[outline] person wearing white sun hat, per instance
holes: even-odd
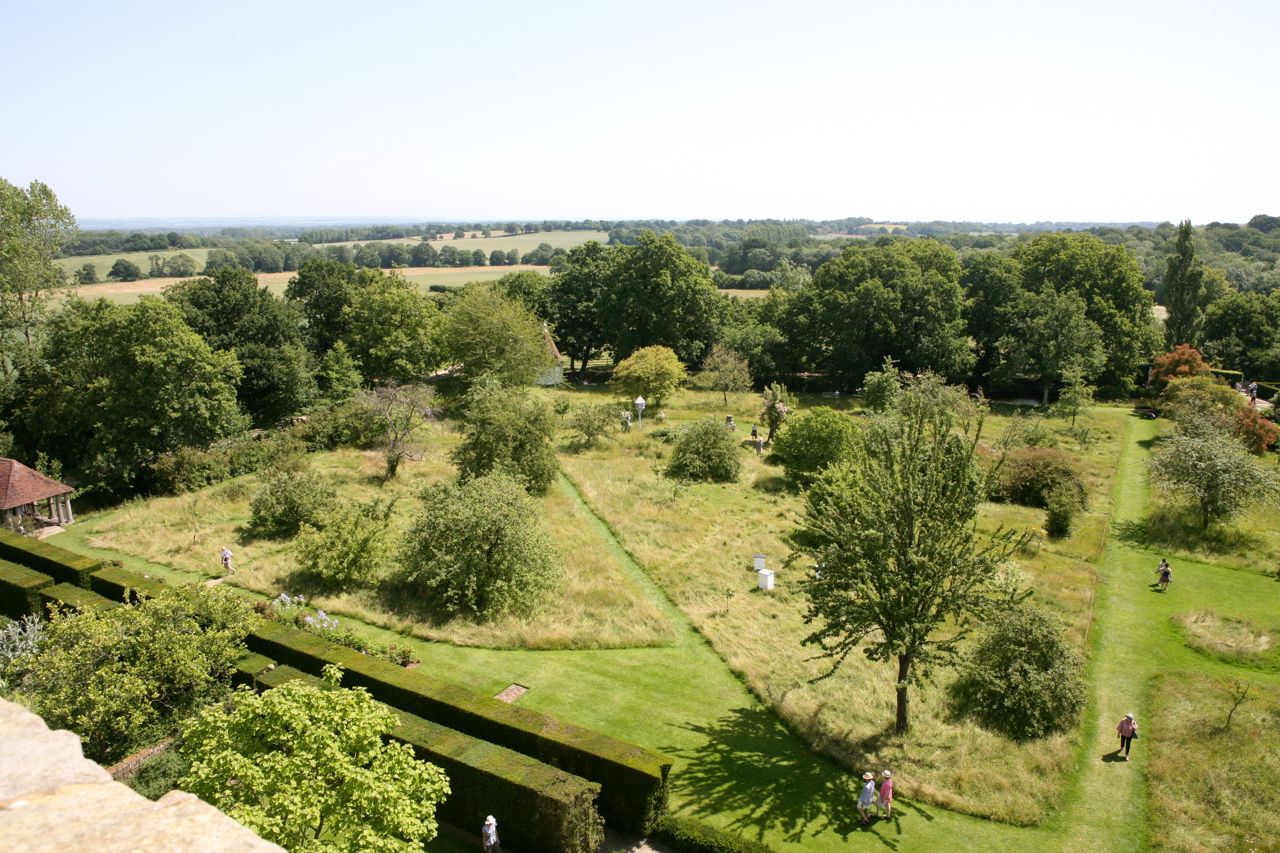
[[[482,829],[482,842],[485,853],[494,853],[494,851],[500,851],[500,843],[496,827],[496,820],[492,815],[488,815],[485,820]]]
[[[883,809],[886,818],[891,818],[892,803],[893,795],[893,781],[891,772],[886,769],[882,773],[879,796],[876,802],[876,809],[877,815]]]
[[[863,784],[857,805],[861,824],[865,825],[869,822],[870,814],[876,796],[875,775],[869,771],[863,774]]]

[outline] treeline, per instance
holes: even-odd
[[[513,248],[508,250],[494,249],[487,253],[480,249],[468,250],[465,244],[455,245],[448,243],[437,249],[427,241],[412,244],[380,242],[350,245],[323,246],[320,250],[324,256],[342,263],[350,263],[362,268],[437,267],[502,266],[521,264],[548,265],[565,254],[566,250],[543,243],[523,254]]]

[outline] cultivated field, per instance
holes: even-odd
[[[548,273],[548,267],[531,265],[516,265],[503,267],[459,267],[455,268],[433,267],[405,268],[396,271],[425,290],[432,284],[447,287],[460,287],[472,281],[490,281],[512,272],[530,270]],[[109,282],[93,285],[86,285],[75,288],[78,295],[87,299],[102,297],[114,302],[125,304],[136,302],[142,295],[159,295],[167,288],[182,279],[166,278],[157,278],[126,282]],[[258,284],[266,287],[277,295],[283,295],[288,282],[296,272],[257,273]]]
[[[86,263],[92,263],[95,267],[100,281],[106,281],[106,277],[116,260],[124,258],[136,264],[145,274],[150,268],[150,256],[159,255],[166,260],[180,254],[186,254],[195,261],[199,269],[203,270],[210,248],[196,248],[194,249],[120,253],[68,257],[55,260],[56,265],[67,272],[69,282],[74,273]]]
[[[460,249],[474,250],[481,248],[487,255],[495,249],[506,251],[514,248],[522,254],[535,248],[542,243],[550,244],[554,248],[572,248],[592,240],[607,244],[608,235],[605,231],[553,231],[512,235],[502,235],[498,232],[491,232],[492,236],[485,238],[478,232],[470,232],[466,238],[454,239],[451,234],[430,243],[438,249],[446,245],[453,245]],[[417,236],[384,240],[345,241],[340,243],[316,244],[318,248],[336,245],[352,245],[375,242],[415,244],[422,241]]]

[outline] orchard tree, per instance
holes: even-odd
[[[1073,430],[1078,417],[1086,412],[1094,403],[1094,388],[1085,381],[1084,371],[1079,367],[1074,365],[1063,371],[1062,385],[1054,411],[1061,417],[1070,419],[1070,425]]]
[[[180,750],[192,763],[180,785],[269,840],[290,850],[330,853],[341,851],[417,851],[437,835],[436,808],[450,793],[448,779],[440,768],[416,758],[412,746],[392,741],[389,736],[400,722],[394,709],[375,701],[364,688],[341,689],[341,669],[326,665],[322,686],[295,679],[259,695],[243,686],[226,705],[208,706],[184,727]]]
[[[1275,504],[1280,495],[1280,480],[1273,469],[1263,467],[1253,460],[1239,439],[1222,431],[1216,423],[1200,424],[1193,417],[1183,421],[1174,433],[1163,438],[1151,459],[1150,468],[1153,482],[1189,499],[1197,507],[1202,527],[1207,529],[1212,522],[1228,519],[1256,502]]]
[[[731,433],[722,425],[711,419],[703,419],[685,428],[677,439],[665,472],[667,477],[689,481],[734,482],[738,479],[742,465],[738,447]]]
[[[34,180],[25,190],[0,178],[0,335],[4,337],[3,368],[6,377],[11,375],[13,352],[11,346],[16,338],[28,353],[34,346],[36,334],[47,313],[50,292],[61,285],[60,269],[54,262],[62,247],[76,234],[76,222],[69,209],[61,205],[49,186]]]
[[[526,389],[505,388],[493,380],[482,380],[473,386],[466,396],[462,440],[452,455],[462,482],[480,477],[495,471],[502,471],[515,478],[531,493],[544,494],[559,471],[553,444],[557,424],[554,413],[547,402]]]
[[[1003,581],[1002,567],[1021,540],[1010,531],[979,538],[976,525],[977,509],[987,495],[987,482],[976,460],[982,418],[964,432],[946,412],[909,391],[892,415],[873,420],[850,458],[824,470],[806,496],[805,510],[792,559],[811,560],[814,569],[802,586],[807,601],[806,622],[817,627],[803,640],[833,661],[828,677],[858,648],[872,661],[895,661],[897,704],[895,731],[905,733],[910,726],[908,688],[925,680],[934,666],[951,664],[973,623],[991,610]]]
[[[398,274],[390,274],[370,281],[355,292],[350,303],[343,308],[341,341],[358,364],[365,382],[371,385],[389,383],[409,383],[422,381],[443,362],[439,341],[439,313],[433,300],[424,295],[410,282]]]
[[[527,612],[557,585],[560,575],[552,542],[539,523],[537,506],[518,481],[505,472],[495,472],[458,484],[443,482],[429,486],[422,492],[422,510],[405,537],[399,556],[403,580],[421,591],[425,597],[440,604],[446,612],[484,620],[512,612]]]
[[[434,416],[429,404],[434,390],[423,386],[402,386],[389,384],[363,392],[362,401],[366,408],[372,412],[382,431],[381,451],[384,459],[384,479],[389,480],[395,478],[401,465],[406,461],[422,459],[422,453],[416,442],[418,431]]]
[[[1180,224],[1173,252],[1167,260],[1164,278],[1164,301],[1169,313],[1165,322],[1165,346],[1170,349],[1183,344],[1195,347],[1200,345],[1203,332],[1204,310],[1207,304],[1203,267],[1197,259],[1192,239],[1192,228],[1189,219]]]
[[[298,566],[304,573],[332,589],[349,590],[374,585],[388,572],[395,541],[391,531],[390,517],[395,502],[375,499],[369,503],[340,502],[321,518],[319,527],[303,524],[297,540]]]
[[[615,253],[595,240],[569,250],[565,264],[552,278],[546,295],[548,310],[559,347],[570,359],[570,368],[585,370],[588,361],[603,350],[608,343],[602,311],[605,292],[611,279]]]
[[[569,426],[578,435],[581,445],[585,447],[594,447],[598,439],[609,436],[619,423],[619,408],[617,404],[600,403],[598,404],[588,404],[576,407],[569,415]]]
[[[729,392],[742,392],[751,390],[752,379],[747,360],[736,352],[721,344],[714,344],[702,365],[701,373],[697,376],[697,382],[703,387],[722,392],[724,405],[728,405],[727,396]]]
[[[637,396],[644,396],[647,402],[656,406],[664,399],[668,398],[682,386],[687,376],[685,367],[672,349],[664,346],[650,346],[635,351],[615,367],[610,383],[619,388],[629,400]]]
[[[787,429],[773,443],[773,454],[782,464],[788,478],[799,485],[809,485],[823,469],[841,461],[853,453],[858,439],[858,430],[850,417],[829,407],[814,407],[801,413],[791,421]]]
[[[451,362],[460,365],[463,378],[471,382],[485,375],[507,386],[529,385],[552,365],[553,361],[546,339],[543,324],[521,303],[505,296],[491,285],[468,285],[451,299],[445,310],[442,330],[444,351]]]

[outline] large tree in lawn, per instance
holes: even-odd
[[[657,345],[669,347],[688,365],[700,362],[714,335],[714,321],[718,292],[711,278],[709,267],[689,254],[669,233],[659,236],[645,230],[640,234],[636,245],[620,247],[603,298],[602,315],[615,360],[621,360],[642,347]]]
[[[1096,377],[1106,359],[1098,325],[1088,318],[1086,301],[1075,293],[1063,293],[1047,288],[1039,293],[1023,292],[1006,311],[1009,333],[996,343],[1002,360],[996,375],[1003,374],[1008,380],[1031,378],[1042,388],[1042,403],[1048,404],[1050,391],[1054,384],[1062,381],[1069,370],[1077,369],[1087,378]]]
[[[979,538],[975,523],[978,505],[986,498],[989,477],[976,462],[981,417],[958,432],[953,413],[909,388],[892,412],[871,422],[849,458],[824,470],[807,494],[803,521],[795,536],[795,557],[810,560],[814,570],[801,585],[807,601],[806,622],[815,627],[804,643],[817,646],[832,663],[828,677],[858,648],[871,660],[896,663],[897,733],[909,729],[908,688],[925,680],[933,667],[951,663],[971,625],[999,601],[999,593],[1005,593],[1002,566],[1021,540],[1010,530]]]
[[[591,357],[600,353],[608,343],[602,309],[615,259],[615,252],[596,241],[589,242],[569,250],[565,265],[553,276],[546,296],[550,315],[559,349],[570,358],[570,369],[584,370]]]

